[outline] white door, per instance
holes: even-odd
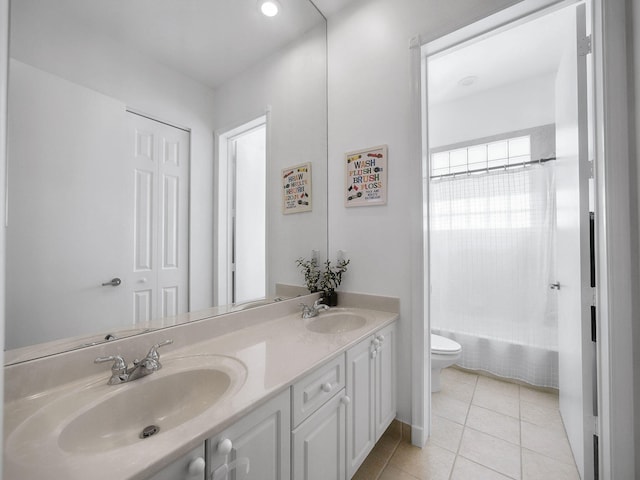
[[[144,323],[153,319],[167,317],[186,312],[188,308],[188,239],[189,187],[189,132],[133,113],[128,113],[128,139],[131,179],[129,183],[131,204],[129,210],[133,213],[131,239],[132,253],[129,270],[123,280],[123,288],[131,298],[131,310],[134,324]]]
[[[266,134],[266,124],[262,125],[234,138],[231,143],[234,163],[233,224],[232,270],[233,274],[232,289],[232,303],[239,303],[264,298],[266,294]]]
[[[589,254],[589,225],[587,111],[586,52],[577,50],[583,46],[585,38],[585,13],[584,4],[575,8],[576,17],[568,23],[564,54],[556,78],[556,132],[557,238],[558,322],[559,346],[559,374],[560,410],[578,469],[583,479],[594,479],[593,459],[594,409],[593,399],[594,347],[591,340],[590,311],[591,296]]]
[[[6,347],[10,349],[57,339],[113,330],[130,324],[126,306],[127,300],[122,289],[100,285],[123,274],[128,266],[123,254],[130,246],[124,234],[129,207],[122,189],[127,175],[125,156],[125,106],[116,100],[17,61],[11,61],[11,87],[9,102],[11,121],[8,126],[8,169],[9,173],[7,247],[10,254],[7,258],[7,318]]]

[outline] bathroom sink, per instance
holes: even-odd
[[[366,324],[366,318],[358,314],[343,310],[329,310],[331,311],[321,313],[317,316],[306,320],[305,327],[309,330],[316,333],[333,334],[343,333],[358,329],[362,327]]]
[[[246,380],[246,369],[243,363],[229,357],[210,355],[173,358],[165,360],[161,370],[138,380],[118,385],[105,385],[109,375],[106,371],[104,378],[56,401],[45,406],[21,425],[9,438],[16,449],[23,442],[51,433],[57,437],[53,440],[61,450],[74,454],[101,453],[143,442],[192,420],[238,390]]]

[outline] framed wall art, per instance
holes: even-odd
[[[299,165],[283,169],[281,177],[282,181],[282,200],[283,198],[282,208],[283,214],[289,214],[310,211],[312,210],[312,185],[311,162],[307,162]]]
[[[387,204],[387,180],[388,152],[387,144],[366,149],[345,153],[345,182],[344,201],[346,207],[382,205]]]

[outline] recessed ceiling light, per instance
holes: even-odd
[[[280,8],[280,3],[276,0],[260,0],[259,3],[260,9],[263,14],[268,17],[272,17],[278,15]]]
[[[462,86],[469,86],[473,84],[478,80],[477,76],[472,75],[463,78],[459,80],[458,84]]]

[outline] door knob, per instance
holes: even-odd
[[[102,286],[111,286],[115,287],[120,285],[122,282],[120,278],[114,277],[116,278],[114,278],[108,282],[102,283]]]
[[[560,290],[560,284],[561,283],[557,282],[549,285],[550,289]]]

